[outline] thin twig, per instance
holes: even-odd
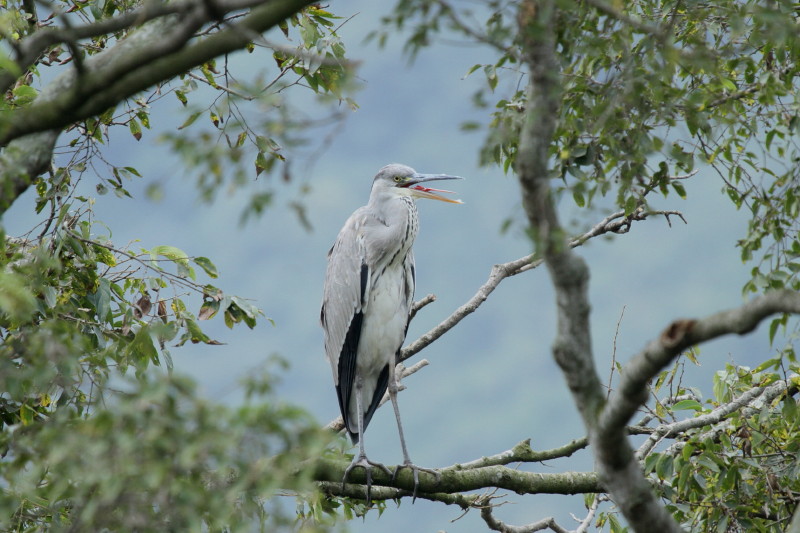
[[[558,525],[553,517],[548,517],[533,523],[521,526],[510,525],[503,522],[494,517],[493,512],[493,506],[485,506],[481,508],[481,517],[486,523],[489,529],[503,533],[531,533],[544,530],[549,529],[557,533],[570,533],[568,530]]]
[[[542,262],[534,253],[516,260],[493,266],[488,279],[468,301],[453,312],[449,317],[407,346],[402,350],[399,360],[404,361],[425,348],[459,323],[463,318],[477,310],[500,283],[504,279],[538,267]],[[687,222],[680,211],[646,211],[642,209],[626,216],[624,211],[618,211],[607,216],[582,235],[573,239],[568,245],[572,248],[579,246],[592,238],[609,233],[626,233],[633,221],[642,221],[653,215],[661,215],[667,217],[671,215],[677,216]]]
[[[612,359],[607,388],[607,394],[606,399],[610,396],[612,388],[612,381],[613,377],[616,367],[616,362],[617,340],[620,328],[621,323],[623,318],[626,307],[624,304],[619,318],[616,327],[612,345]]]
[[[413,319],[419,310],[436,300],[436,296],[433,294],[428,294],[423,298],[413,303],[410,313],[409,318],[409,322]]]

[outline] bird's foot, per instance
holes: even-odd
[[[393,475],[392,476],[392,482],[394,482],[395,477],[402,468],[408,468],[412,471],[414,482],[414,488],[412,494],[412,503],[416,500],[419,481],[419,472],[421,471],[429,473],[435,476],[437,483],[441,480],[441,474],[438,470],[425,468],[414,465],[408,458],[403,464],[396,467]]]
[[[369,460],[363,453],[355,456],[353,460],[346,469],[342,481],[342,490],[344,491],[345,484],[350,473],[354,468],[361,467],[365,470],[366,484],[366,500],[368,503],[371,499],[371,494],[372,478],[371,474],[372,468],[378,468],[381,470],[393,479],[395,474],[387,467],[380,463]]]

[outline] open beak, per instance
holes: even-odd
[[[461,200],[447,198],[436,193],[454,194],[452,191],[430,188],[420,185],[420,183],[438,180],[443,180],[464,179],[460,177],[440,174],[435,175],[427,174],[416,174],[402,186],[412,191],[412,196],[419,198],[426,198],[451,203],[462,204]]]

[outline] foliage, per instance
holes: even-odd
[[[181,378],[147,376],[123,384],[125,388],[104,406],[92,409],[91,416],[77,418],[65,409],[59,409],[44,423],[28,424],[12,434],[4,431],[2,440],[7,456],[0,472],[7,488],[0,499],[0,527],[7,531],[72,530],[159,531],[166,529],[224,531],[251,531],[254,526],[273,528],[293,524],[294,518],[275,497],[281,492],[310,490],[310,475],[297,467],[312,454],[319,454],[327,439],[312,419],[294,407],[282,404],[274,395],[269,377],[253,379],[248,389],[253,397],[236,410],[199,400],[192,384]]]
[[[281,173],[283,183],[291,181],[289,162],[290,154],[308,145],[311,132],[342,120],[347,112],[358,107],[347,94],[352,90],[344,46],[336,32],[337,16],[313,5],[305,11],[295,14],[280,26],[283,36],[300,44],[292,48],[269,48],[269,44],[256,41],[248,52],[255,55],[264,46],[270,54],[269,58],[248,58],[248,62],[263,63],[271,66],[251,80],[240,80],[232,71],[238,61],[210,62],[203,65],[198,74],[189,73],[181,78],[182,84],[172,89],[189,115],[175,132],[164,134],[159,138],[181,156],[188,170],[197,177],[197,189],[204,200],[210,201],[223,190],[230,192],[243,187],[253,188],[252,177]],[[301,86],[309,89],[318,97],[335,103],[329,117],[310,117],[285,94],[288,89]],[[243,222],[261,214],[272,201],[274,184],[268,183],[264,190],[251,194],[251,200],[242,216]],[[203,98],[199,104],[193,104],[189,99],[192,93],[199,92],[204,97],[203,87],[218,91],[217,96],[210,100]],[[198,119],[211,129],[196,129]],[[338,102],[346,103],[343,112]]]
[[[328,439],[302,410],[281,403],[272,390],[276,368],[249,383],[248,402],[234,410],[200,400],[192,382],[172,375],[171,351],[189,343],[220,344],[204,331],[204,320],[223,320],[226,326],[255,327],[264,313],[246,298],[230,295],[212,283],[220,275],[213,261],[162,242],[148,248],[114,244],[111,230],[93,215],[94,199],[78,194],[78,183],[92,181],[98,194],[132,198],[128,188],[131,180],[149,179],[151,194],[158,194],[157,182],[132,166],[118,166],[106,158],[105,147],[121,134],[140,140],[156,125],[164,129],[164,111],[174,104],[188,113],[177,133],[163,136],[196,172],[199,196],[210,201],[221,190],[250,186],[261,175],[260,186],[243,218],[261,213],[279,182],[263,179],[278,172],[289,181],[289,154],[318,119],[299,120],[282,92],[308,89],[315,97],[355,104],[347,97],[349,68],[336,32],[337,17],[318,6],[294,11],[276,30],[290,45],[280,45],[256,35],[241,47],[265,67],[242,81],[234,75],[235,54],[208,60],[174,78],[164,78],[141,94],[115,101],[103,112],[65,125],[44,173],[35,177],[9,173],[1,163],[2,213],[28,187],[36,189],[35,210],[42,222],[24,235],[10,237],[0,230],[0,451],[2,485],[0,529],[17,531],[64,530],[162,531],[166,530],[250,531],[254,527],[270,529],[295,522],[276,494],[314,493],[305,460],[319,455]],[[8,1],[0,18],[0,79],[13,82],[0,103],[0,133],[8,140],[23,112],[46,111],[73,76],[88,87],[90,69],[131,60],[126,45],[170,17],[175,6],[120,1],[56,2],[46,5]],[[188,36],[195,43],[209,43],[243,16],[241,9],[260,3],[234,3],[235,9]],[[26,51],[46,41],[42,54],[30,59]],[[17,148],[7,143],[3,154],[15,157]],[[187,20],[194,4],[182,3]]]
[[[687,181],[698,168],[709,167],[722,177],[721,187],[736,206],[753,213],[749,233],[738,242],[744,260],[756,259],[767,268],[754,267],[753,280],[744,287],[745,292],[784,287],[797,288],[798,191],[796,130],[800,122],[795,94],[800,49],[797,38],[795,2],[692,2],[644,0],[624,3],[558,1],[557,49],[561,68],[562,97],[556,133],[551,148],[552,170],[579,207],[591,206],[600,198],[608,196],[629,214],[646,203],[649,191],[686,196]],[[472,9],[441,1],[402,0],[384,21],[390,29],[412,27],[406,48],[415,55],[446,28],[496,48],[497,62],[472,66],[468,74],[483,72],[487,86],[473,97],[476,104],[489,109],[494,93],[501,97],[494,103],[482,156],[483,164],[499,164],[508,172],[514,165],[525,103],[523,55],[517,33],[516,2],[488,1]],[[374,35],[385,40],[389,29]],[[480,125],[471,123],[464,126],[472,130]],[[486,18],[483,27],[473,21]]]
[[[789,387],[772,396],[734,412],[723,420],[712,424],[700,424],[682,433],[680,440],[646,456],[644,466],[674,515],[687,530],[698,531],[782,531],[795,510],[800,489],[800,421],[796,396],[800,381],[795,377]],[[715,374],[713,386],[713,397],[703,401],[698,391],[681,388],[675,379],[678,364],[670,371],[664,371],[656,382],[655,389],[671,381],[674,394],[667,397],[681,400],[657,404],[655,423],[669,424],[677,417],[686,417],[680,412],[693,411],[695,419],[706,416],[756,387],[767,387],[782,380],[782,373],[762,371],[729,365]]]

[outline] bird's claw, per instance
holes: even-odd
[[[342,492],[344,490],[347,479],[351,471],[356,467],[361,467],[365,470],[366,484],[366,500],[367,502],[371,501],[371,492],[372,480],[371,471],[373,467],[381,469],[385,473],[393,479],[396,473],[391,471],[388,467],[380,463],[369,460],[365,455],[357,455],[345,470],[342,482]]]
[[[412,494],[412,503],[416,500],[419,481],[419,471],[427,472],[435,476],[437,483],[441,480],[441,474],[438,470],[420,467],[413,464],[410,460],[406,460],[402,465],[398,465],[392,475],[392,483],[393,483],[398,472],[403,468],[409,468],[412,472],[414,482],[414,486]]]

